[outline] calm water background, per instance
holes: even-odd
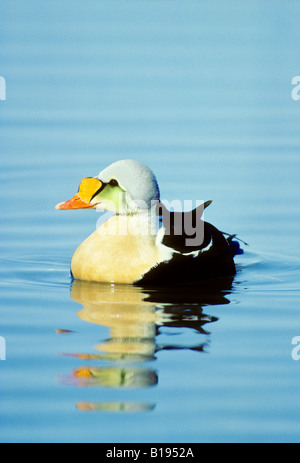
[[[155,0],[71,1],[0,0],[0,73],[7,81],[7,101],[0,101],[0,197],[1,217],[0,240],[0,335],[6,338],[7,360],[0,362],[0,441],[72,441],[129,442],[300,441],[300,362],[291,360],[292,338],[300,335],[300,214],[299,191],[300,165],[300,103],[291,99],[292,78],[300,74],[300,5],[298,1],[232,1],[188,2]],[[82,177],[95,175],[112,161],[130,157],[144,162],[156,171],[163,199],[214,200],[205,218],[223,230],[236,233],[250,244],[238,259],[238,273],[232,285],[210,296],[136,290],[129,288],[84,285],[70,286],[69,263],[75,248],[94,230],[99,217],[95,211],[56,212],[54,205],[73,196]],[[56,329],[70,330],[69,334],[57,334]]]

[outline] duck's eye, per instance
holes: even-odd
[[[118,181],[115,179],[111,179],[109,183],[110,186],[114,187],[119,186]]]

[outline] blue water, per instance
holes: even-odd
[[[0,361],[0,442],[300,442],[299,397],[300,363],[292,359],[292,339],[300,334],[300,187],[300,101],[292,100],[292,77],[299,75],[300,5],[295,1],[234,1],[188,2],[155,0],[73,1],[2,0],[0,6],[0,75],[6,78],[7,100],[0,102],[0,298],[0,335],[6,340],[6,361]],[[222,230],[237,234],[250,245],[244,247],[245,253],[236,258],[238,272],[233,282],[193,293],[176,291],[71,283],[69,271],[70,259],[77,246],[95,229],[99,214],[94,211],[57,212],[54,205],[73,196],[83,176],[94,176],[111,162],[128,157],[144,162],[156,172],[163,199],[213,200],[205,218]]]

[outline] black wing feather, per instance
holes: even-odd
[[[235,275],[236,271],[233,256],[232,248],[222,232],[212,225],[202,220],[203,210],[211,204],[210,200],[192,211],[184,213],[174,212],[169,212],[163,204],[159,203],[157,207],[157,215],[161,217],[162,223],[166,230],[162,243],[175,251],[170,262],[164,262],[149,271],[137,284],[153,284],[155,285],[179,283],[192,283],[201,280]],[[196,235],[186,234],[185,227],[181,225],[188,222],[185,221],[189,221],[197,231],[202,230],[203,239],[200,244],[190,245],[187,244],[188,240],[194,239]]]

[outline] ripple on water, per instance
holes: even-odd
[[[70,267],[69,258],[52,256],[53,257],[41,258],[43,256],[27,255],[0,259],[0,285],[5,286],[69,286],[71,281],[70,272]]]
[[[257,290],[261,289],[280,290],[296,290],[300,289],[300,262],[296,259],[274,255],[264,255],[247,250],[244,254],[235,257],[237,273],[233,283],[233,289],[242,287]],[[44,258],[39,255],[24,255],[22,256],[15,256],[8,258],[0,258],[0,285],[11,286],[69,286],[72,280],[70,274],[70,256],[53,256]]]
[[[236,285],[241,285],[246,288],[258,290],[300,290],[300,264],[299,260],[290,257],[280,256],[273,254],[262,255],[262,254],[247,251],[241,256],[237,256],[236,260],[237,266],[237,275],[235,281]]]

